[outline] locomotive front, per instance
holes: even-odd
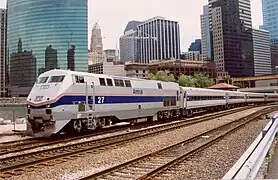
[[[63,85],[63,81],[65,80],[66,74],[62,74],[58,71],[54,70],[51,70],[40,75],[37,80],[28,96],[27,101],[27,117],[28,121],[27,124],[27,128],[28,134],[39,137],[44,136],[49,136],[54,133],[56,129],[55,124],[56,124],[55,117],[55,112],[54,108],[56,100],[59,96],[61,94],[61,90]]]

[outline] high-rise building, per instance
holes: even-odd
[[[90,50],[91,51],[97,51],[95,52],[102,53],[103,51],[103,45],[102,38],[101,29],[98,23],[95,23],[92,29],[91,41]]]
[[[194,50],[194,52],[198,51],[200,55],[201,54],[202,54],[201,39],[196,39],[195,41],[191,43],[190,47],[188,49],[189,52],[193,52]]]
[[[138,40],[137,36],[138,38],[137,26],[143,22],[137,21],[129,21],[124,31],[124,33],[120,38],[119,42],[120,46],[120,60],[123,61],[127,61],[136,62],[138,59],[138,51],[137,53],[138,48],[137,46]]]
[[[271,62],[270,40],[269,32],[268,31],[253,29],[253,37],[254,57],[254,66],[255,76],[263,75],[272,73]]]
[[[6,69],[6,65],[7,67],[6,60],[6,54],[7,50],[6,46],[7,42],[7,13],[6,9],[0,9],[0,92],[0,97],[8,96],[7,95],[7,86],[6,76],[7,78]]]
[[[180,59],[180,35],[179,22],[175,21],[168,20],[162,17],[154,17],[143,22],[137,26],[138,38],[138,62],[143,63],[149,63],[150,60],[162,60],[174,58],[175,59]]]
[[[105,57],[106,61],[109,62],[115,62],[119,60],[119,50],[115,49],[106,49],[105,51],[104,49]]]
[[[278,43],[278,6],[278,1],[276,0],[262,0],[263,18],[263,24],[262,28],[269,31],[272,44],[273,43]]]
[[[10,74],[11,96],[27,96],[31,89],[41,69],[45,68],[50,58],[46,52],[46,47],[51,45],[52,50],[52,58],[56,57],[55,53],[57,53],[57,68],[66,69],[74,67],[73,69],[77,71],[88,71],[88,27],[87,22],[88,4],[87,0],[69,0],[65,1],[49,0],[19,0],[7,0],[8,14],[8,35],[7,40],[9,55]],[[56,66],[55,60],[52,59],[55,66]],[[72,47],[76,47],[73,51]]]
[[[211,39],[210,32],[209,15],[209,6],[207,5],[206,4],[203,8],[203,14],[201,16],[201,33],[202,41],[201,39],[202,55],[202,59],[205,60],[211,60],[212,57],[211,52]]]
[[[98,23],[95,23],[92,29],[91,41],[89,53],[89,57],[88,55],[89,60],[88,64],[91,65],[91,64],[100,63],[104,61],[105,59],[105,55],[103,51],[103,47],[102,36],[101,29]]]
[[[277,74],[278,74],[278,44],[271,44],[271,55],[272,73]]]
[[[212,48],[213,59],[217,67],[217,71],[222,75],[227,73],[232,77],[254,76],[254,62],[253,47],[252,28],[251,13],[250,0],[209,0],[209,7],[210,27],[213,47]]]
[[[192,60],[197,61],[198,60],[202,60],[202,56],[199,51],[190,51],[188,52],[182,53],[181,55],[181,59],[188,60]]]

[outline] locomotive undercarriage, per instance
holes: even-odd
[[[43,115],[45,116],[28,116],[28,122],[30,123],[32,131],[35,133],[42,132],[50,130],[55,130],[55,121],[52,116],[48,115]]]

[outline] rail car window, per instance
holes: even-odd
[[[157,83],[158,87],[158,89],[162,89],[162,84],[161,83]]]
[[[229,96],[229,99],[245,99],[245,97],[243,96]]]
[[[107,86],[113,86],[113,84],[112,79],[106,79],[107,83]]]
[[[261,99],[259,98],[263,99],[265,97],[255,96],[249,96],[248,99]]]
[[[106,86],[106,83],[104,78],[99,78],[100,85],[102,86]]]
[[[128,87],[132,87],[131,84],[130,80],[125,80],[125,86]]]
[[[37,84],[46,83],[49,77],[41,77],[37,80]]]
[[[199,101],[214,100],[223,100],[226,98],[223,96],[187,96],[187,101]]]
[[[62,82],[63,81],[65,76],[52,76],[50,79],[49,83],[53,83]]]

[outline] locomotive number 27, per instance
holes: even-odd
[[[98,97],[98,104],[103,104],[104,102],[105,97]]]

